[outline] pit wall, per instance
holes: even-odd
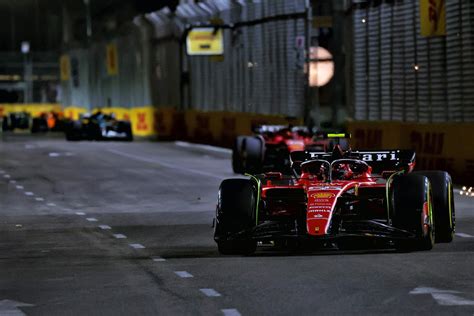
[[[407,149],[414,149],[417,154],[416,170],[432,169],[449,171],[456,183],[470,185],[474,184],[474,131],[474,123],[414,123],[392,122],[373,122],[355,121],[347,123],[347,127],[352,136],[351,144],[353,148],[364,149],[390,149],[394,148]]]

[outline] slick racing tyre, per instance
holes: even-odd
[[[455,231],[455,211],[453,189],[451,178],[447,172],[441,171],[420,171],[414,173],[421,175],[426,176],[430,182],[433,195],[433,209],[435,229],[436,242],[447,243],[451,242],[453,239]]]
[[[242,159],[241,152],[242,148],[242,144],[244,137],[240,136],[235,139],[234,147],[233,145],[232,152],[232,166],[234,173],[239,174],[244,174],[245,172]]]
[[[252,254],[256,249],[256,242],[248,235],[248,231],[255,226],[256,216],[257,194],[254,182],[247,179],[227,179],[222,182],[219,191],[218,204],[216,213],[216,218],[215,233],[214,237],[218,245],[218,249],[221,254]]]
[[[257,137],[245,137],[242,142],[242,152],[244,171],[245,172],[253,174],[261,173],[263,168],[264,152],[264,145],[263,140]]]
[[[126,121],[124,121],[118,123],[118,132],[125,133],[126,135],[124,139],[126,141],[133,141],[133,135],[131,123]]]
[[[81,140],[81,124],[78,122],[77,122],[71,121],[73,122],[68,122],[65,127],[65,136],[67,141],[77,141]]]
[[[430,184],[428,178],[419,174],[409,174],[407,175],[397,176],[393,179],[391,194],[391,204],[392,218],[394,227],[410,232],[415,234],[415,239],[401,240],[397,242],[397,247],[402,250],[431,250],[435,240],[432,211],[432,196]]]

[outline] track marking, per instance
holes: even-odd
[[[204,288],[199,290],[204,294],[209,297],[219,297],[222,295],[213,289],[211,288]]]
[[[193,278],[194,276],[186,271],[175,271],[174,273],[180,277],[183,278]]]
[[[98,227],[103,230],[111,230],[111,227],[108,225],[99,225]]]
[[[25,189],[24,188],[23,186],[19,185],[18,186],[17,184],[16,189],[21,190]]]
[[[474,236],[468,234],[462,233],[455,233],[456,236],[464,238],[474,238]]]
[[[8,179],[12,177],[11,176],[7,174],[6,175],[5,173],[4,178]]]
[[[50,154],[49,152],[49,157],[58,157],[61,155],[59,153],[51,152]]]
[[[35,200],[39,202],[45,201],[44,200],[44,198],[40,197],[36,197]]]
[[[47,203],[47,206],[54,207],[57,205],[54,203]]]
[[[25,192],[24,194],[27,196],[34,196],[34,193],[32,192]]]
[[[236,309],[222,309],[221,311],[223,312],[224,316],[241,316],[240,312]]]
[[[460,294],[460,291],[446,290],[442,290],[434,288],[424,287],[419,287],[409,292],[409,294],[416,295],[427,294],[431,295],[436,302],[440,305],[447,306],[461,306],[474,305],[474,301],[466,299],[454,294]]]
[[[142,245],[137,243],[131,243],[133,244],[129,244],[129,246],[135,249],[145,249],[145,246]]]
[[[83,212],[76,212],[75,214],[79,216],[83,216],[87,214]]]
[[[123,234],[113,234],[114,238],[119,239],[125,239],[128,237]]]
[[[219,147],[201,144],[197,144],[179,141],[176,141],[175,144],[177,146],[187,148],[194,148],[203,149],[209,151],[216,152],[232,154],[232,150],[230,149]]]
[[[15,184],[18,182],[15,180],[10,180],[9,183],[11,184]]]
[[[99,221],[95,218],[91,218],[93,217],[89,218],[86,218],[87,221],[91,222],[95,222]]]
[[[155,262],[163,262],[167,260],[161,257],[154,257],[151,259]]]
[[[146,158],[126,153],[116,150],[112,149],[108,149],[108,151],[117,155],[143,162],[151,163],[153,164],[157,164],[165,167],[171,169],[197,174],[221,180],[223,178],[220,176],[218,176],[212,173],[208,173],[203,171],[196,170],[179,166],[175,164],[167,163],[153,159]]]

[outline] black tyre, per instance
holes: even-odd
[[[66,123],[65,128],[65,136],[67,141],[77,141],[81,140],[82,136],[81,138],[82,131],[81,133],[81,125],[79,122],[75,122],[74,121]]]
[[[256,174],[257,173],[261,173],[263,168],[264,152],[264,145],[263,140],[257,137],[245,137],[242,142],[242,152],[244,171],[250,173]]]
[[[219,252],[223,254],[250,254],[254,252],[256,248],[256,243],[249,234],[251,229],[255,226],[256,218],[257,194],[254,182],[246,179],[227,179],[222,182],[219,190],[218,207],[217,205],[215,232],[214,237],[218,245]]]
[[[126,141],[133,141],[133,135],[131,123],[127,121],[122,121],[118,123],[118,132],[121,133],[125,133],[126,135],[124,139]]]
[[[417,174],[409,174],[395,177],[392,184],[391,213],[394,227],[408,231],[415,234],[415,240],[405,240],[397,242],[397,247],[403,250],[431,250],[435,240],[432,210],[432,195],[429,181],[427,177]]]
[[[10,129],[9,122],[9,118],[6,116],[4,116],[2,120],[2,131],[9,131]]]
[[[451,242],[453,239],[455,231],[455,212],[453,190],[451,178],[447,172],[441,171],[419,171],[414,173],[425,176],[430,180],[433,197],[433,211],[436,236],[436,242]]]
[[[244,168],[241,154],[242,144],[244,137],[240,136],[238,137],[237,137],[232,148],[232,164],[233,172],[237,174],[244,174],[245,172]]]

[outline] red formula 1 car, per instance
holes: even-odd
[[[367,244],[407,250],[430,250],[435,242],[451,242],[454,234],[455,219],[452,182],[448,173],[441,171],[426,171],[412,172],[415,162],[415,152],[407,150],[365,151],[343,152],[337,144],[333,152],[293,152],[291,157],[294,176],[286,177],[277,171],[244,179],[227,179],[222,182],[219,192],[215,223],[215,239],[221,254],[250,254],[256,250],[257,242],[268,242],[275,245],[312,245],[345,249]]]
[[[290,172],[290,166],[289,153],[294,151],[309,150],[326,150],[329,143],[326,139],[319,139],[307,127],[301,126],[269,125],[264,125],[254,128],[255,136],[241,136],[237,137],[233,147],[232,162],[232,166],[235,173],[245,174],[246,173],[258,173],[266,171],[280,171],[286,173]]]

